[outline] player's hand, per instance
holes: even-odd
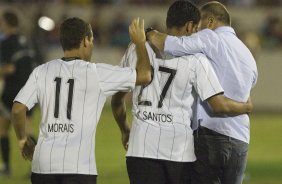
[[[144,28],[144,20],[143,18],[140,22],[139,18],[136,18],[135,20],[134,18],[129,27],[129,32],[131,41],[135,44],[137,45],[140,44],[144,44],[146,42],[146,38]]]
[[[21,140],[19,140],[19,144],[20,150],[22,155],[25,160],[29,160],[32,161],[34,151],[35,147],[35,145],[34,141],[30,138],[25,138]]]
[[[128,144],[130,132],[130,128],[126,128],[128,129],[122,131],[122,136],[121,140],[122,138],[122,143],[125,150],[129,149],[128,148]]]

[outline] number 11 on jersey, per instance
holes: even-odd
[[[58,77],[56,77],[54,81],[56,82],[55,98],[55,102],[54,117],[57,118],[59,117],[59,108],[60,96],[61,84],[62,78]],[[68,101],[67,104],[67,117],[70,121],[71,117],[71,111],[72,107],[73,93],[74,83],[74,79],[70,79],[66,82],[69,83]]]

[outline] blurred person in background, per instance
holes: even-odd
[[[0,111],[0,136],[1,152],[4,166],[0,173],[4,176],[10,176],[11,172],[10,159],[10,146],[9,139],[10,117],[10,111],[12,107],[14,98],[25,83],[29,76],[32,70],[33,66],[33,57],[30,49],[24,36],[20,34],[19,21],[18,16],[12,11],[6,10],[2,15],[0,19],[0,23],[1,31],[4,35],[4,38],[0,46],[1,53],[0,58],[1,62],[0,71],[0,76],[4,79],[4,84],[1,98]],[[34,141],[33,131],[31,125],[32,112],[29,110],[27,117],[27,126],[28,136]]]
[[[203,53],[209,58],[223,88],[225,96],[234,100],[244,102],[249,98],[252,88],[256,85],[258,73],[255,60],[250,51],[243,43],[242,41],[238,39],[234,30],[231,26],[231,18],[225,6],[219,2],[213,1],[200,6],[201,20],[199,26],[200,31],[190,36],[180,37],[171,36],[155,31],[149,32],[147,36],[154,45],[162,51],[177,56],[181,56],[189,54]],[[194,166],[193,181],[194,184],[242,184],[244,173],[247,164],[248,146],[250,138],[250,120],[247,114],[231,117],[222,116],[217,118],[213,113],[208,103],[199,99],[195,125],[198,127],[194,134],[195,146],[195,152],[197,159]]]
[[[33,18],[33,22],[32,25],[34,26],[31,33],[31,43],[32,47],[34,50],[34,61],[36,66],[44,63],[46,58],[46,53],[47,49],[48,37],[47,39],[48,33],[48,32],[40,27],[38,24],[39,19],[43,16],[42,11],[43,13],[43,9],[45,6],[38,8],[38,11]]]
[[[128,35],[128,28],[127,30],[128,25],[128,21],[124,13],[123,12],[119,12],[114,16],[114,20],[111,22],[113,22],[109,30],[110,30],[110,43],[111,45],[119,48],[124,49],[126,48],[130,41],[130,39]]]
[[[94,16],[92,18],[90,23],[92,27],[93,35],[95,39],[94,41],[95,45],[99,46],[100,45],[102,44],[102,30],[101,23],[100,12],[96,12]]]
[[[262,27],[263,42],[263,46],[266,48],[272,49],[277,47],[281,47],[282,45],[282,20],[277,16],[273,15],[269,15],[264,22],[264,24]]]
[[[261,52],[261,40],[257,33],[255,32],[249,31],[245,31],[247,32],[242,33],[240,37],[241,37],[242,40],[246,45],[249,49],[253,55],[256,60]]]
[[[32,169],[31,180],[33,184],[96,184],[97,172],[95,156],[95,137],[97,125],[104,105],[108,96],[112,95],[118,91],[124,91],[131,90],[137,85],[145,85],[149,83],[151,79],[151,73],[148,55],[145,45],[146,39],[144,29],[144,21],[139,21],[139,19],[134,19],[129,29],[130,37],[137,47],[136,52],[138,59],[136,68],[123,68],[102,63],[97,64],[90,62],[93,49],[93,35],[91,25],[79,18],[75,17],[66,19],[60,26],[60,41],[64,53],[62,58],[52,60],[35,68],[24,86],[15,98],[12,110],[12,121],[18,141],[21,153],[24,159],[32,160]],[[38,142],[36,147],[28,137],[25,128],[26,120],[26,112],[32,108],[38,102],[41,112],[40,128]]]
[[[200,53],[181,57],[174,57],[170,55],[158,55],[148,43],[146,44],[152,67],[152,82],[148,85],[136,87],[133,92],[133,119],[131,131],[127,122],[125,100],[127,93],[120,92],[114,95],[112,99],[112,110],[116,121],[121,131],[123,146],[127,149],[126,160],[127,170],[131,184],[190,184],[191,180],[192,170],[193,163],[196,159],[194,152],[193,132],[191,128],[191,120],[193,116],[195,101],[197,96],[210,105],[214,113],[231,115],[242,114],[249,112],[249,104],[243,103],[238,103],[229,99],[222,95],[223,91],[221,86],[206,56]],[[169,8],[166,19],[167,33],[171,35],[178,36],[191,35],[197,28],[200,18],[200,13],[197,7],[188,1],[175,1]],[[135,48],[134,44],[131,44],[122,59],[121,66],[135,68],[136,59]]]

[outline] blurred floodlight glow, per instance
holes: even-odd
[[[55,22],[50,18],[45,16],[42,16],[38,21],[38,23],[39,27],[47,31],[49,31],[53,30],[55,26]]]

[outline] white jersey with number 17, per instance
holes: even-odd
[[[127,156],[167,160],[181,162],[190,162],[195,161],[193,138],[191,126],[191,120],[193,113],[195,101],[198,95],[202,101],[223,91],[213,70],[205,56],[201,54],[192,55],[170,59],[158,59],[149,44],[146,45],[148,51],[153,72],[153,80],[148,86],[137,86],[133,92],[133,122],[130,135],[128,151]],[[135,45],[130,45],[121,62],[123,66],[135,67],[137,59],[135,49]]]
[[[14,101],[22,103],[30,109],[37,103],[39,103],[41,111],[40,133],[33,157],[32,166],[32,172],[44,174],[82,174],[97,175],[95,158],[94,155],[96,126],[98,122],[107,96],[111,95],[118,91],[126,91],[134,89],[136,78],[136,73],[134,69],[117,67],[105,64],[96,64],[87,62],[80,60],[72,60],[67,62],[59,59],[41,65],[34,69],[27,82],[16,97]]]

